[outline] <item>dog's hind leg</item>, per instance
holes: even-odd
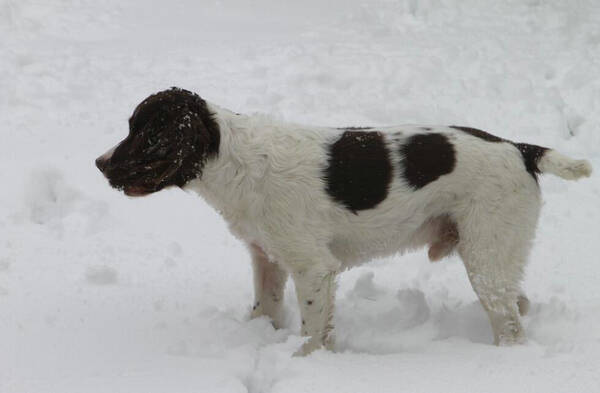
[[[471,283],[489,317],[494,335],[494,344],[499,345],[507,345],[525,342],[525,336],[519,315],[527,311],[528,302],[522,294],[521,283],[539,212],[539,200],[535,198],[519,198],[518,202],[503,200],[501,206],[471,206],[467,214],[457,220],[460,234],[458,251],[464,263]]]
[[[281,328],[283,322],[282,305],[285,286],[288,274],[277,263],[270,261],[268,257],[261,248],[256,245],[252,244],[249,247],[252,258],[252,263],[254,275],[254,280],[255,300],[250,318],[254,318],[265,315],[271,318],[274,328]]]

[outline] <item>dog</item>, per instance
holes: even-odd
[[[334,342],[332,317],[337,273],[371,259],[429,246],[429,258],[434,262],[456,251],[465,265],[470,282],[490,320],[496,345],[524,343],[525,337],[519,314],[526,312],[528,302],[520,286],[540,212],[541,199],[537,176],[548,172],[569,181],[590,176],[592,169],[588,161],[571,159],[551,149],[523,143],[515,143],[474,128],[455,126],[413,126],[332,128],[297,125],[271,120],[263,116],[244,116],[207,102],[196,94],[178,87],[152,94],[137,106],[129,120],[129,135],[95,162],[112,187],[136,198],[173,186],[198,194],[221,213],[233,234],[247,244],[252,260],[255,296],[251,317],[268,316],[276,328],[282,325],[281,305],[286,281],[290,274],[295,285],[301,316],[301,335],[309,337],[296,354],[304,355],[323,347],[331,349]]]

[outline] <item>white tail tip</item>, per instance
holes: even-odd
[[[588,160],[575,160],[565,156],[553,150],[547,150],[538,162],[538,167],[542,173],[551,173],[564,179],[571,180],[576,180],[583,177],[589,177],[592,172],[592,167]]]

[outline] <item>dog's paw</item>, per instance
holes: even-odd
[[[498,335],[495,339],[495,344],[498,346],[508,346],[521,345],[526,343],[527,339],[521,325],[515,326],[512,324],[508,324],[510,327]]]
[[[270,321],[274,329],[280,329],[284,327],[284,321],[283,312],[279,311],[274,315],[270,315],[264,310],[260,304],[254,305],[250,314],[249,319],[254,319],[262,317],[267,317]]]
[[[320,340],[314,340],[311,338],[301,346],[301,348],[296,351],[293,355],[295,357],[303,357],[308,355],[315,351],[324,347],[321,342],[317,342]]]
[[[503,347],[506,346],[511,346],[522,345],[527,343],[527,339],[524,335],[521,335],[517,336],[500,336],[497,341],[495,345]]]
[[[302,345],[300,349],[296,351],[293,355],[295,357],[303,357],[308,355],[317,350],[321,349],[325,349],[332,352],[334,351],[334,347],[335,339],[333,335],[334,334],[330,334],[324,343],[320,340],[312,337]]]

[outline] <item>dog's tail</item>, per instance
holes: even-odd
[[[592,172],[592,167],[588,160],[576,160],[565,156],[554,150],[539,146],[521,143],[514,144],[520,151],[523,157],[527,170],[532,173],[550,173],[567,180],[576,180],[585,177],[589,177]]]

